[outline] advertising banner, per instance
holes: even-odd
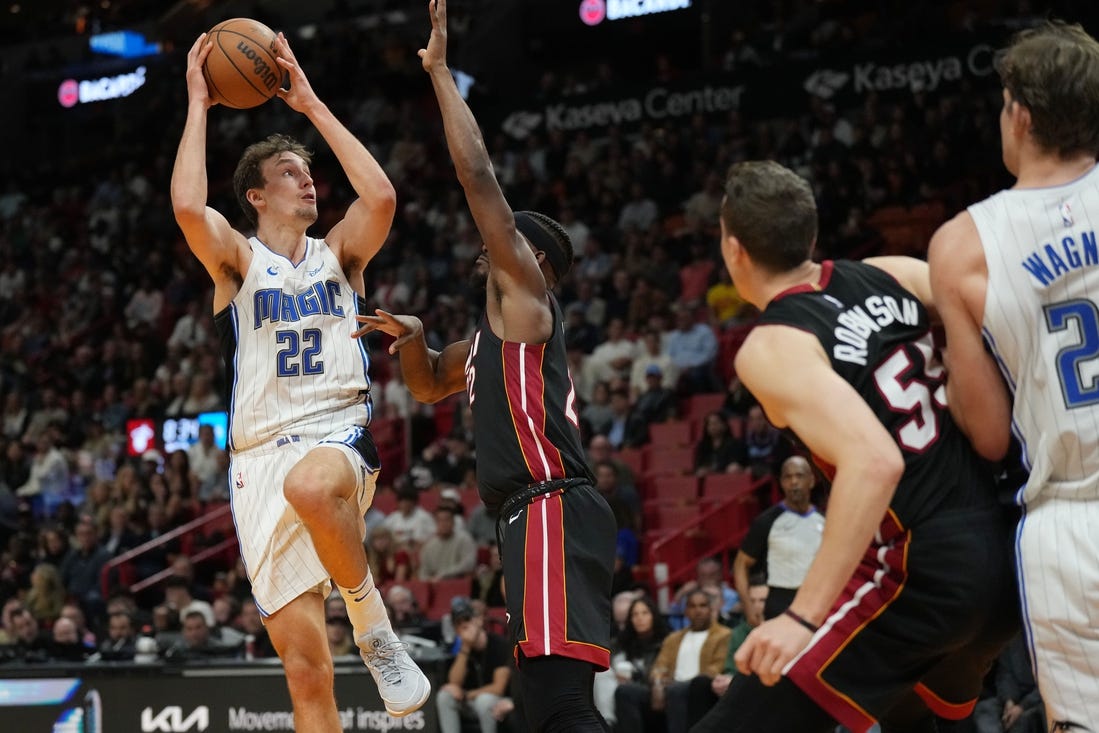
[[[150,668],[133,665],[124,668],[96,665],[83,669],[65,668],[63,676],[27,678],[4,677],[7,670],[0,668],[0,730],[24,733],[233,733],[239,731],[293,731],[293,716],[282,668],[277,665],[258,665],[227,668]],[[438,731],[434,693],[421,710],[399,719],[388,716],[369,671],[361,666],[337,667],[335,689],[343,731]]]
[[[517,140],[559,129],[566,134],[586,131],[596,135],[614,125],[630,132],[643,124],[685,124],[694,114],[717,119],[737,108],[755,120],[802,113],[812,95],[841,107],[860,105],[870,93],[886,99],[917,94],[955,93],[964,87],[993,90],[998,82],[994,64],[999,48],[1006,39],[975,35],[940,39],[922,48],[909,47],[836,53],[811,62],[797,61],[763,69],[750,69],[733,74],[711,74],[682,77],[670,83],[622,84],[585,94],[527,101],[512,96],[506,105],[483,110],[488,123]]]

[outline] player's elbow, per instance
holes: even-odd
[[[863,466],[863,478],[865,485],[873,487],[880,487],[881,491],[891,496],[902,477],[905,466],[903,457],[899,449],[894,445],[874,451],[868,451]]]

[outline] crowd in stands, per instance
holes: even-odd
[[[735,160],[773,157],[809,178],[820,206],[820,258],[907,251],[872,221],[881,208],[932,205],[939,221],[1000,185],[996,91],[964,85],[957,91],[884,97],[872,92],[845,108],[807,94],[803,115],[761,120],[749,108],[673,124],[513,139],[486,131],[497,175],[515,208],[538,209],[560,220],[572,238],[578,263],[559,290],[581,426],[593,474],[618,519],[618,609],[615,664],[603,683],[602,712],[632,731],[695,720],[699,703],[728,685],[730,653],[745,635],[741,600],[728,585],[728,557],[703,564],[698,581],[681,587],[669,609],[657,606],[650,576],[640,571],[654,524],[649,506],[661,493],[641,455],[664,452],[653,426],[687,424],[677,475],[774,477],[792,449],[737,382],[731,357],[755,318],[728,278],[717,249],[723,171]],[[0,661],[274,657],[240,562],[190,563],[183,540],[174,539],[137,558],[134,579],[165,578],[139,594],[100,576],[107,562],[225,504],[229,496],[228,457],[207,428],[189,450],[126,455],[125,421],[224,410],[225,373],[209,307],[207,279],[174,225],[167,202],[169,166],[184,107],[181,66],[177,88],[149,89],[147,134],[109,142],[65,167],[57,161],[42,164],[54,179],[28,171],[6,177],[0,210]],[[360,45],[351,35],[292,41],[319,92],[382,162],[398,190],[399,208],[389,241],[366,270],[369,306],[420,316],[433,348],[469,336],[478,314],[466,278],[480,243],[449,166],[436,109],[418,69],[419,34]],[[485,626],[497,634],[503,601],[494,520],[478,502],[469,416],[460,399],[446,406],[448,417],[411,399],[381,341],[372,341],[375,415],[408,425],[407,471],[383,472],[374,508],[366,515],[369,562],[399,631],[453,648],[472,616],[452,609],[452,597],[468,597]],[[869,43],[895,18],[849,3],[792,2],[786,15],[748,19],[707,63],[710,71],[774,65],[860,38]],[[273,103],[253,112],[214,109],[209,146],[211,205],[227,213],[237,209],[226,183],[244,145],[276,130],[297,134],[318,152],[314,168],[323,230],[348,203],[349,187],[328,174],[327,150],[284,105]],[[549,98],[615,84],[615,73],[603,64],[543,75],[537,93]],[[337,655],[355,651],[337,595],[327,604],[329,643]],[[699,652],[697,662],[677,661],[672,639]],[[496,689],[492,706],[475,707],[474,715],[492,714],[507,692]],[[658,59],[652,74],[690,73]],[[367,82],[351,94],[349,63]],[[1023,1],[998,4],[1001,11],[1026,10]],[[805,13],[827,14],[807,26]]]

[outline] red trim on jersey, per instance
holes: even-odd
[[[952,703],[943,699],[921,682],[916,684],[914,690],[925,703],[931,711],[940,717],[952,720],[962,720],[968,717],[973,711],[977,702],[976,698],[960,703]]]
[[[825,681],[824,676],[829,666],[858,635],[867,626],[887,609],[903,590],[908,574],[908,553],[911,537],[890,509],[879,527],[879,534],[884,544],[873,542],[868,548],[855,572],[833,607],[833,611],[807,647],[789,668],[787,676],[816,703],[840,723],[856,733],[864,733],[877,721],[856,700]]]
[[[821,267],[820,277],[816,283],[804,283],[793,286],[776,294],[770,302],[775,302],[786,296],[802,293],[813,292],[819,292],[827,288],[833,273],[834,263],[832,260],[825,260],[820,263]]]
[[[527,510],[524,555],[523,633],[525,638],[519,640],[514,653],[518,663],[520,651],[526,657],[555,655],[587,661],[603,670],[609,667],[610,653],[608,649],[590,643],[569,641],[567,630],[567,592],[562,489],[534,497]]]
[[[517,442],[531,477],[537,481],[564,478],[566,474],[560,452],[545,434],[546,415],[545,400],[545,382],[542,370],[545,344],[535,345],[512,342],[502,342],[501,357],[505,390]]]

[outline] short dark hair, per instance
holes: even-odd
[[[264,187],[265,182],[261,169],[262,163],[272,156],[282,152],[292,152],[301,157],[308,166],[312,160],[312,154],[300,143],[292,137],[281,134],[272,134],[264,140],[248,146],[242,154],[233,176],[234,191],[241,209],[253,228],[258,225],[258,214],[247,198],[248,189]]]
[[[1048,21],[1036,27],[1019,31],[996,64],[1003,85],[1011,97],[1029,110],[1031,118],[1031,133],[1035,141],[1042,149],[1065,157],[1080,152],[1099,155],[1099,43],[1077,24],[1069,24],[1059,21]]]
[[[562,280],[570,270],[574,260],[574,249],[569,235],[557,221],[542,213],[531,211],[514,211],[516,227],[536,249],[544,252],[558,282]]]
[[[768,160],[736,163],[728,171],[721,211],[721,219],[727,235],[735,236],[754,263],[774,273],[788,272],[810,258],[817,234],[817,208],[811,187],[805,179],[776,162]]]

